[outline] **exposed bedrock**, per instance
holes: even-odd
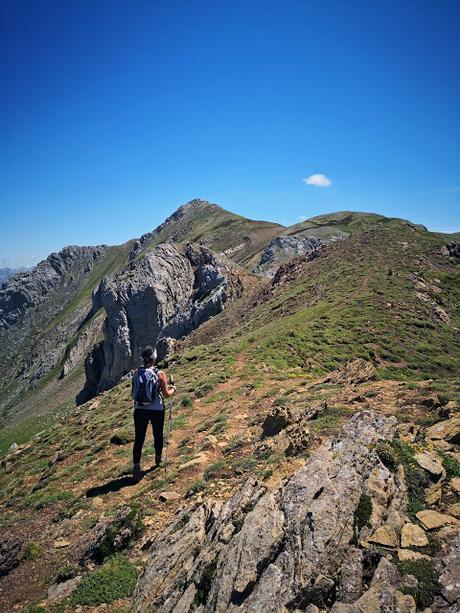
[[[101,258],[106,251],[106,247],[104,245],[95,247],[86,247],[68,246],[57,253],[53,253],[31,270],[17,274],[5,282],[0,291],[0,333],[12,325],[28,310],[44,302],[56,290],[72,286],[79,277],[89,273],[95,262]]]
[[[309,255],[313,258],[318,248],[325,243],[323,240],[312,236],[310,237],[290,236],[281,235],[272,239],[262,253],[259,263],[252,271],[257,274],[272,277],[279,266],[295,257],[300,256]]]
[[[116,384],[122,375],[138,364],[141,347],[147,344],[156,345],[159,340],[170,337],[176,339],[183,337],[205,321],[222,310],[227,300],[241,293],[242,284],[228,261],[200,245],[188,245],[185,251],[168,243],[163,243],[137,261],[133,261],[124,271],[115,276],[104,279],[94,297],[103,308],[106,315],[103,328],[104,340],[89,356],[86,363],[87,380],[93,387],[84,396],[106,389]]]
[[[324,442],[310,457],[302,468],[272,492],[255,480],[248,481],[224,504],[207,502],[182,511],[175,522],[151,544],[149,560],[137,586],[134,598],[135,611],[185,612],[195,608],[204,612],[243,611],[278,612],[297,609],[304,610],[310,604],[330,607],[335,601],[352,602],[361,597],[364,590],[364,553],[351,545],[363,536],[357,532],[355,514],[367,480],[376,469],[383,468],[371,445],[379,440],[392,438],[396,420],[364,411],[350,418],[338,439]],[[393,511],[398,497],[393,493],[381,496],[381,503]],[[384,513],[371,518],[373,530],[383,519]]]

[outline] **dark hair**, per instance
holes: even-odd
[[[156,350],[150,345],[146,345],[143,349],[141,353],[144,363],[145,364],[153,360],[154,361],[156,360],[157,354]]]

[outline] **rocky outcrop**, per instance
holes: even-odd
[[[224,504],[207,502],[182,511],[173,525],[153,542],[149,551],[150,558],[138,583],[134,598],[134,607],[137,612],[157,610],[181,612],[190,610],[192,606],[204,612],[217,611],[258,611],[277,612],[296,609],[305,610],[309,605],[330,606],[335,601],[337,589],[347,602],[362,597],[363,585],[361,558],[365,554],[359,553],[350,561],[350,543],[356,539],[356,511],[362,496],[363,483],[380,463],[377,456],[370,446],[379,440],[392,437],[396,420],[366,412],[354,415],[345,426],[339,439],[325,442],[310,457],[302,468],[272,492],[255,480],[250,480]],[[353,580],[349,576],[349,567],[352,562],[357,567]],[[387,498],[391,507],[394,495]],[[386,521],[386,515],[382,514],[381,522]]]
[[[112,518],[101,517],[98,523],[84,537],[84,546],[80,558],[82,562],[90,560],[101,564],[105,558],[128,547],[132,543],[142,530],[142,525],[139,510],[128,507],[122,507]]]
[[[6,575],[17,566],[20,564],[25,555],[24,548],[24,544],[20,541],[4,539],[0,543],[0,577]]]
[[[279,266],[298,256],[311,256],[311,260],[315,257],[317,249],[325,242],[316,237],[284,236],[274,237],[262,253],[259,263],[251,272],[272,278]]]
[[[336,384],[358,384],[375,378],[375,367],[369,362],[361,358],[357,358],[346,362],[341,369],[333,372],[322,380],[325,382],[330,382]]]
[[[88,272],[97,260],[105,253],[106,247],[103,245],[95,247],[86,247],[68,246],[57,253],[53,253],[31,270],[17,274],[4,284],[0,292],[0,332],[6,329],[15,323],[25,311],[42,303],[53,290],[70,283],[69,274],[72,275],[72,269],[76,266]]]
[[[100,313],[100,315],[93,318],[80,330],[76,333],[75,337],[69,346],[65,354],[63,368],[61,374],[61,378],[65,377],[73,371],[78,365],[83,363],[89,351],[94,344],[95,340],[101,332],[103,320]]]
[[[86,363],[87,380],[92,383],[96,391],[104,390],[116,384],[122,375],[138,364],[141,347],[147,344],[156,345],[160,340],[168,338],[177,339],[183,337],[211,317],[222,311],[227,300],[240,294],[242,286],[238,276],[225,258],[216,255],[204,246],[190,244],[184,250],[169,243],[163,243],[137,261],[133,261],[124,271],[115,276],[104,279],[95,295],[105,311],[106,317],[103,328],[105,341],[94,349]]]
[[[449,257],[456,258],[460,258],[460,242],[456,241],[452,241],[446,245],[441,248],[441,251],[442,255]]]

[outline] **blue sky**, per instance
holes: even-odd
[[[459,41],[460,3],[456,0],[376,0],[200,1],[120,0],[2,0],[0,7],[0,227],[0,264],[37,260],[67,244],[120,243],[152,229],[182,203],[199,196],[245,216],[292,224],[304,217],[344,209],[372,211],[408,218],[440,231],[460,231],[460,45]],[[314,175],[326,175],[331,185],[309,185],[302,180]]]

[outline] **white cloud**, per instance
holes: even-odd
[[[314,174],[310,175],[302,180],[305,184],[318,187],[329,187],[332,183],[331,179],[330,179],[325,175],[320,173],[318,174]]]
[[[298,218],[300,222],[304,221],[308,219],[308,217],[304,215],[300,215],[299,218]]]

